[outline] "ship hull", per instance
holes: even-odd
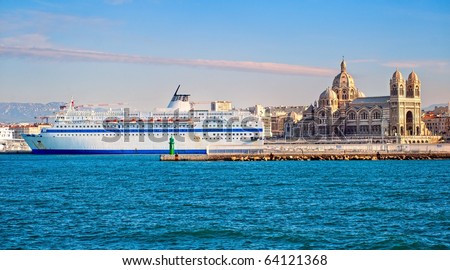
[[[169,154],[169,137],[165,138],[159,138],[155,141],[137,136],[123,137],[114,141],[108,141],[109,137],[95,136],[58,137],[53,134],[46,133],[39,135],[34,135],[24,134],[23,137],[31,149],[33,154],[45,155],[58,154],[83,154],[87,155],[96,154],[147,154],[156,155]],[[248,141],[244,142],[236,141],[229,142],[225,141],[220,141],[209,142],[205,140],[194,141],[189,138],[176,137],[175,146],[175,154],[198,154],[221,153],[257,153],[262,151],[263,145],[263,141]]]
[[[105,150],[99,149],[95,150],[75,149],[33,149],[32,152],[33,154],[44,155],[100,155],[123,154],[143,154],[158,155],[169,154],[169,150],[162,150],[164,149],[156,150],[154,149],[150,150],[143,150],[145,149],[139,150]],[[177,154],[207,154],[207,150],[195,149],[185,149],[177,151]]]

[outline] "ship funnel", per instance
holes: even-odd
[[[190,108],[189,97],[191,95],[187,94],[178,94],[178,93],[180,86],[179,84],[172,98],[167,107],[167,108],[175,110],[177,109],[180,111],[189,111],[191,107]]]

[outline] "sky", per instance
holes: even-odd
[[[181,92],[191,94],[192,100],[200,103],[218,100],[231,100],[234,106],[243,108],[259,104],[267,106],[290,105],[308,105],[317,100],[321,92],[331,85],[334,77],[340,72],[340,63],[344,56],[348,71],[353,77],[357,88],[369,96],[389,95],[389,81],[397,67],[405,79],[414,69],[422,83],[422,106],[450,102],[450,2],[428,0],[387,1],[253,0],[122,0],[58,1],[42,0],[28,1],[0,0],[0,102],[37,102],[68,101],[73,97],[77,104],[124,103],[133,109],[146,110],[166,106],[178,85]]]

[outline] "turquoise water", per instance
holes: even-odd
[[[0,155],[2,178],[0,182],[0,249],[450,249],[450,160],[418,161],[302,161],[256,162],[160,162],[156,156],[137,155],[117,156],[64,156]]]

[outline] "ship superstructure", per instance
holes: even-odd
[[[263,124],[260,118],[247,111],[234,110],[224,111],[197,110],[192,107],[187,94],[178,94],[179,87],[174,94],[167,108],[156,110],[152,112],[132,112],[128,109],[111,109],[102,112],[79,110],[75,105],[73,100],[56,115],[55,121],[52,127],[42,129],[40,134],[24,134],[23,137],[34,153],[39,154],[168,154],[170,137],[175,140],[175,152],[181,154],[236,153],[251,153],[260,152],[263,147]]]

